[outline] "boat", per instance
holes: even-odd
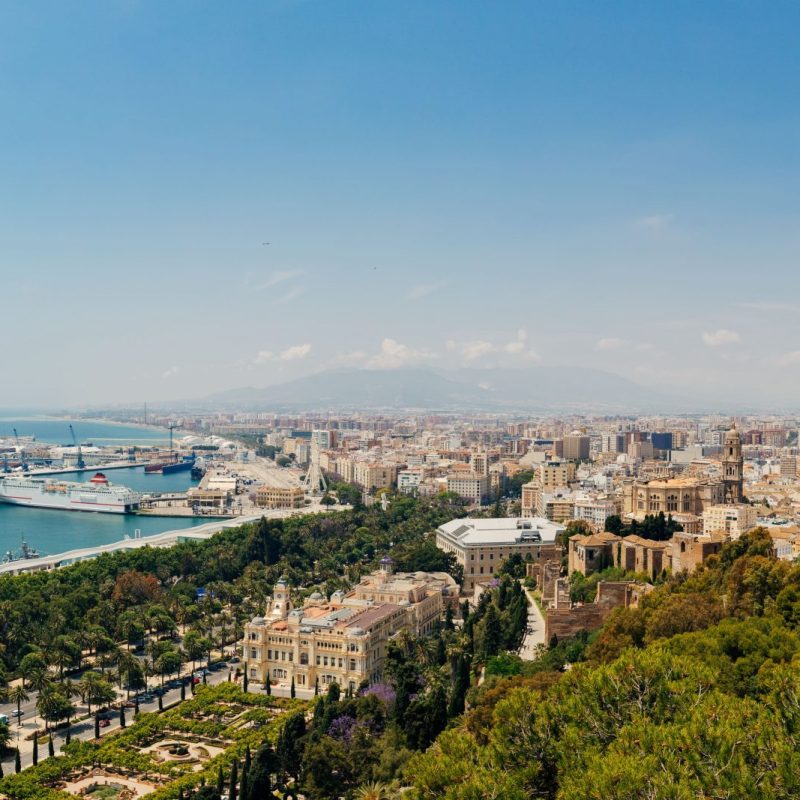
[[[146,465],[144,469],[145,474],[170,474],[183,471],[191,470],[194,465],[194,455],[187,456],[182,459],[156,463]]]
[[[32,559],[37,559],[41,557],[40,553],[29,546],[23,537],[21,544],[19,555],[11,550],[8,550],[0,563],[6,564],[18,561]]]
[[[140,495],[127,487],[111,485],[108,481],[84,483],[62,481],[50,478],[18,477],[0,477],[0,502],[24,506],[62,510],[125,514],[138,510]]]

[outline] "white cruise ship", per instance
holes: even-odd
[[[0,478],[0,502],[26,506],[62,510],[125,514],[134,511],[139,507],[140,495],[127,487],[110,485],[102,474],[98,473],[90,483],[67,482],[49,478],[21,477],[10,477]]]

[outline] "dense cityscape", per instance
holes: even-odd
[[[10,0],[0,11],[0,800],[798,800],[800,793],[800,118],[800,4],[786,0],[551,2],[536,0],[228,0]]]

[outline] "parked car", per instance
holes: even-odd
[[[196,685],[201,683],[201,679],[198,677],[196,676],[192,678],[192,682],[195,686]]]
[[[232,664],[236,664],[240,663],[241,659],[237,656],[233,656],[227,661]]]
[[[100,728],[110,727],[110,720],[106,718],[101,718],[98,724]]]

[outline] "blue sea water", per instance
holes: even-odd
[[[204,524],[209,520],[59,511],[46,509],[26,508],[0,503],[0,558],[9,550],[18,551],[23,538],[42,554],[57,553],[72,549],[117,541],[140,530],[142,536]],[[69,423],[73,425],[79,442],[91,442],[97,445],[156,444],[168,441],[168,431],[156,428],[27,416],[0,417],[0,437],[13,435],[13,427],[22,436],[34,435],[39,442],[66,444],[70,442]],[[164,492],[182,491],[194,484],[189,471],[163,475],[145,475],[143,467],[107,470],[106,475],[111,483],[127,486],[137,491]],[[89,481],[94,474],[94,470],[76,473],[61,473],[57,477],[70,481]]]
[[[69,426],[72,425],[79,443],[91,442],[96,445],[117,445],[130,444],[151,445],[162,444],[169,441],[169,431],[163,428],[111,423],[78,419],[73,420],[31,415],[11,415],[0,413],[0,438],[12,437],[15,427],[19,436],[35,436],[37,441],[52,444],[72,444]]]

